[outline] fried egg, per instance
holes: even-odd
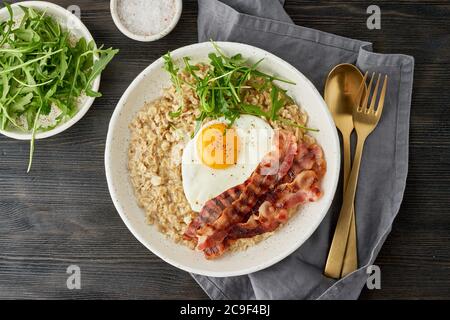
[[[193,211],[199,212],[207,201],[217,196],[227,190],[246,181],[251,175],[263,158],[272,148],[272,142],[274,131],[268,123],[259,117],[248,115],[241,115],[230,128],[223,118],[206,123],[188,143],[183,151],[182,160],[182,178],[184,193]]]

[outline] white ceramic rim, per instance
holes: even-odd
[[[23,1],[11,5],[11,7],[23,6],[43,10],[50,8],[55,12],[62,17],[68,17],[66,18],[76,19],[79,24],[81,33],[88,42],[94,40],[90,32],[80,19],[64,8],[58,5],[45,1]],[[79,106],[78,112],[70,119],[62,123],[51,130],[42,132],[38,132],[35,136],[35,139],[43,139],[51,137],[65,131],[76,123],[85,115],[92,105],[95,99],[94,97],[86,97],[86,98],[83,104]],[[0,130],[0,133],[8,137],[18,140],[32,140],[32,133],[23,133],[10,131]],[[94,82],[92,88],[94,91],[98,91],[100,86],[101,76],[98,76]],[[8,9],[4,8],[0,9],[0,14],[4,13]]]
[[[336,157],[336,171],[331,173],[336,178],[330,190],[332,194],[324,207],[322,215],[310,229],[309,234],[305,234],[302,241],[298,241],[288,250],[263,263],[237,271],[208,271],[182,265],[165,255],[145,240],[141,236],[134,228],[119,203],[117,194],[113,185],[113,171],[109,161],[112,147],[112,132],[119,118],[121,112],[121,108],[135,88],[147,75],[159,59],[156,60],[140,73],[132,82],[119,101],[110,120],[106,142],[105,151],[105,170],[108,187],[112,200],[117,211],[127,227],[134,236],[140,242],[149,250],[164,261],[175,267],[188,272],[201,275],[215,277],[228,277],[245,275],[259,271],[269,267],[284,259],[295,251],[306,241],[307,241],[323,220],[331,205],[335,195],[339,179],[340,167],[341,163],[340,154]],[[324,109],[326,119],[332,130],[333,134],[330,138],[340,151],[340,143],[337,131],[331,114],[324,100],[312,82],[293,66],[280,58],[262,49],[245,44],[239,43],[232,43],[241,46],[245,46],[262,52],[275,61],[275,63],[282,63],[287,65],[298,74],[320,99],[321,103],[319,107]],[[188,50],[204,43],[198,43],[185,46],[172,51],[172,55],[177,56],[178,52]],[[216,42],[219,47],[224,44],[229,44],[232,42]],[[172,241],[170,238],[166,241]]]
[[[131,39],[142,42],[150,42],[155,41],[164,37],[170,33],[175,27],[178,23],[181,16],[183,4],[182,6],[182,0],[175,0],[176,4],[176,10],[175,15],[172,20],[169,26],[158,34],[146,36],[133,33],[123,24],[117,12],[117,0],[110,0],[110,7],[111,15],[116,26],[124,35]]]

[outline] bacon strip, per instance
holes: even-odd
[[[206,225],[197,231],[199,238],[197,248],[206,252],[223,252],[222,243],[228,233],[229,227],[244,220],[250,214],[258,199],[277,185],[287,173],[292,165],[294,158],[297,153],[297,144],[293,135],[287,132],[277,131],[275,138],[276,149],[265,156],[263,160],[249,179],[249,183],[241,194],[240,197],[224,210],[217,220],[210,224]]]
[[[326,171],[326,161],[325,161],[322,148],[318,144],[313,144],[309,145],[304,142],[300,142],[298,145],[298,151],[293,164],[288,173],[283,179],[282,183],[292,182],[298,174],[304,170],[312,170],[316,172],[319,178],[321,178],[325,175]]]
[[[293,163],[287,174],[284,177],[280,184],[284,184],[291,183],[302,171],[307,170],[311,170],[315,171],[318,176],[318,178],[322,178],[326,171],[326,164],[325,160],[323,156],[323,152],[320,146],[316,144],[308,144],[302,141],[303,142],[299,142],[297,149],[297,154],[294,159]],[[268,193],[259,199],[254,211],[253,214],[258,214],[258,210],[261,204],[267,200],[268,198],[272,196],[272,193]]]
[[[248,184],[249,180],[248,180],[242,184],[229,189],[218,196],[206,202],[204,206],[198,215],[189,225],[187,229],[184,234],[184,238],[187,240],[197,241],[197,231],[206,224],[214,222],[220,215],[225,208],[231,206],[234,201],[238,199],[241,194]]]
[[[229,231],[227,238],[231,240],[242,238],[247,238],[275,230],[281,224],[287,221],[289,215],[288,210],[295,208],[301,204],[315,201],[320,198],[321,194],[320,188],[318,184],[319,180],[316,171],[308,170],[300,173],[292,183],[280,185],[275,191],[271,197],[261,205],[258,211],[259,215],[252,215],[246,223],[240,223],[233,226]]]
[[[238,223],[230,227],[227,235],[224,241],[219,245],[204,251],[205,256],[209,259],[213,259],[222,255],[235,240],[243,238],[250,238],[264,233],[273,231],[288,220],[289,216],[289,210],[293,209],[304,203],[316,201],[321,195],[321,191],[319,185],[319,179],[315,171],[308,170],[302,172],[290,183],[279,185],[267,199],[259,208],[258,213],[251,215],[247,222],[243,223]]]

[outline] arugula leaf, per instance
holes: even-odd
[[[7,25],[8,29],[6,33],[3,33],[4,28],[3,27],[0,29],[2,33],[2,39],[0,42],[0,46],[1,48],[4,44],[9,38],[13,24],[14,24],[13,16],[13,12],[11,7],[9,3],[5,2],[4,4],[6,7],[9,14],[9,20],[4,24]]]
[[[29,29],[17,29],[14,31],[14,35],[19,39],[25,42],[36,42],[40,41],[41,38],[40,37],[34,30],[27,28]]]
[[[165,70],[169,73],[172,81],[175,87],[179,97],[179,107],[177,111],[169,113],[169,114],[172,118],[179,117],[181,114],[183,107],[184,109],[184,104],[183,93],[181,85],[181,81],[178,75],[179,69],[175,65],[171,57],[171,55],[169,51],[167,54],[163,56],[164,62],[164,66]]]
[[[248,104],[242,104],[241,107],[243,112],[242,113],[253,115],[266,118],[268,119],[270,118],[268,113],[264,112],[260,106]]]
[[[17,113],[24,112],[25,110],[25,106],[29,104],[32,100],[34,96],[34,94],[33,93],[29,93],[25,95],[20,97],[16,100],[12,106],[11,111]]]
[[[272,84],[270,98],[271,96],[271,104],[272,104],[270,112],[270,118],[271,120],[275,120],[277,119],[279,110],[284,106],[283,102],[280,98],[280,91],[281,91],[276,85]]]
[[[196,133],[202,121],[207,118],[214,118],[224,117],[231,124],[242,114],[248,114],[266,118],[267,120],[278,121],[307,130],[315,130],[298,125],[285,119],[281,119],[279,115],[280,111],[284,106],[293,102],[286,92],[276,85],[275,81],[296,85],[292,81],[262,72],[258,68],[265,59],[260,59],[249,66],[245,65],[249,62],[240,54],[229,57],[222,52],[216,43],[212,41],[215,51],[208,54],[210,66],[204,76],[200,77],[195,72],[199,70],[198,66],[190,65],[190,57],[183,57],[185,67],[183,71],[192,76],[194,83],[184,82],[179,75],[180,71],[175,65],[169,52],[164,57],[164,69],[170,74],[171,80],[180,98],[180,108],[168,114],[174,118],[181,116],[183,109],[183,92],[181,88],[182,83],[188,85],[193,88],[200,102],[201,115],[197,120],[197,124],[194,134]],[[260,92],[270,89],[271,107],[266,113],[260,106],[244,103],[247,89],[255,89]]]
[[[282,118],[278,119],[277,120],[279,121],[290,126],[295,127],[308,131],[318,132],[321,130],[317,129],[311,128],[300,125],[290,120]]]
[[[30,144],[29,161],[27,171],[28,174],[31,170],[31,166],[32,166],[34,152],[35,146],[35,137],[37,129],[39,116],[40,116],[41,108],[39,108],[37,112],[34,116],[33,128],[32,131],[32,138]]]
[[[85,56],[92,53],[100,55],[99,59],[95,61],[89,74],[89,77],[87,77],[86,82],[84,89],[87,95],[93,97],[101,97],[101,93],[95,92],[91,89],[92,84],[95,80],[101,73],[106,67],[118,52],[118,50],[113,50],[111,47],[110,49],[89,51],[83,54]]]
[[[11,72],[25,67],[39,61],[46,59],[52,55],[53,55],[62,51],[62,49],[58,50],[57,51],[48,53],[43,56],[30,60],[21,64],[16,65],[0,71],[0,75],[7,74],[11,73]]]
[[[195,129],[192,135],[192,137],[193,137],[197,134],[201,127],[202,123],[207,116],[206,113],[202,112],[198,118],[196,120],[196,124]]]
[[[191,65],[189,61],[190,61],[190,58],[188,57],[183,57],[183,60],[185,64],[185,70],[190,74],[198,81],[199,81],[199,78],[195,72],[199,70],[199,67],[197,66]]]
[[[0,22],[0,125],[3,130],[9,130],[13,127],[19,130],[31,132],[29,168],[31,168],[32,159],[34,150],[34,140],[36,132],[50,130],[62,121],[74,116],[78,111],[76,100],[83,92],[89,96],[98,97],[102,95],[92,90],[92,84],[117,53],[117,50],[98,48],[92,40],[89,44],[84,38],[78,39],[74,44],[70,31],[65,29],[52,17],[45,12],[22,6],[23,16],[19,23],[15,23],[14,14],[10,5],[4,1],[10,19]],[[55,121],[54,125],[44,128],[40,127],[39,117],[50,113],[52,106],[59,108],[62,113]],[[25,117],[26,121],[18,121],[21,116]]]
[[[3,91],[2,95],[1,100],[6,100],[7,97],[10,89],[9,80],[7,76],[7,75],[2,74],[4,75],[1,75],[2,79],[2,87],[3,87],[2,91]]]

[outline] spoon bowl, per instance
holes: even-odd
[[[352,116],[355,103],[355,99],[363,79],[363,75],[357,67],[351,64],[339,64],[330,73],[327,79],[324,97],[327,104],[332,114],[337,127],[343,134],[349,132],[353,132],[353,120]]]

